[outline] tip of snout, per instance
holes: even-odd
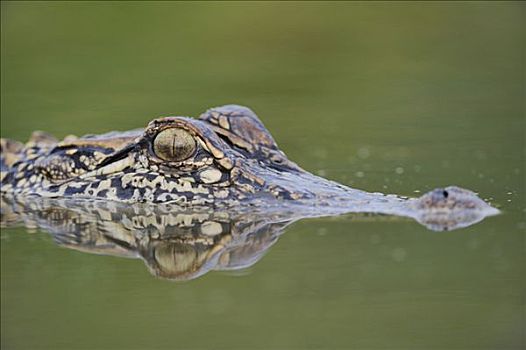
[[[502,213],[501,210],[500,210],[496,208],[491,206],[490,204],[486,203],[487,207],[487,208],[484,209],[486,214],[486,216],[493,216],[498,215]]]
[[[446,231],[469,226],[484,219],[486,217],[500,214],[500,210],[492,206],[480,198],[475,192],[455,186],[449,186],[442,188],[438,188],[431,191],[416,199],[414,203],[417,211],[416,219],[429,228],[436,231]]]

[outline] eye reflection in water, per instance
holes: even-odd
[[[59,200],[36,198],[26,199],[22,202],[2,197],[2,212],[1,219],[2,227],[24,225],[29,228],[37,227],[50,233],[58,245],[72,249],[94,254],[141,258],[153,275],[172,280],[192,280],[212,270],[234,270],[246,268],[257,262],[269,247],[275,243],[285,227],[295,220],[277,213],[264,216],[246,213],[232,213],[214,210],[197,212],[174,211],[170,205],[159,206],[143,205],[125,205],[120,203],[96,201],[95,202],[67,200]]]
[[[6,227],[24,225],[28,228],[38,228],[51,234],[57,244],[64,247],[88,253],[142,259],[152,274],[161,278],[178,281],[191,280],[203,275],[212,270],[240,270],[254,265],[278,239],[288,225],[303,218],[327,216],[341,214],[334,212],[325,212],[319,208],[309,208],[294,206],[275,206],[262,209],[247,207],[235,211],[210,208],[195,211],[184,210],[175,205],[127,204],[112,202],[30,197],[20,199],[1,196],[1,226]],[[478,216],[473,214],[462,217],[447,215],[439,212],[413,218],[431,230],[450,230],[471,225],[483,219],[484,215]]]

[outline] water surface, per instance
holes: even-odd
[[[211,272],[186,282],[174,282],[154,277],[141,260],[83,253],[55,244],[52,235],[39,229],[2,228],[1,238],[1,343],[5,349],[182,348],[281,348],[518,349],[525,346],[525,204],[524,29],[524,6],[519,3],[255,3],[48,3],[2,2],[1,136],[24,140],[37,128],[61,136],[140,128],[154,117],[177,114],[195,116],[211,106],[233,103],[248,105],[255,110],[289,158],[314,173],[360,189],[416,196],[433,188],[453,184],[474,190],[504,213],[464,229],[450,232],[433,232],[408,219],[347,216],[304,220],[292,223],[263,257],[248,269]]]

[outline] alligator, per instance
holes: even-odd
[[[34,132],[26,144],[7,139],[1,139],[1,196],[31,198],[65,198],[92,201],[96,200],[129,203],[169,204],[181,210],[188,207],[193,210],[224,209],[248,212],[256,210],[284,210],[299,213],[304,217],[337,215],[347,213],[374,213],[410,217],[434,230],[444,230],[466,226],[499,212],[471,191],[454,186],[435,189],[416,199],[362,191],[313,175],[288,159],[254,112],[245,106],[227,105],[207,110],[196,119],[180,116],[162,117],[151,121],[146,128],[122,132],[111,132],[99,135],[68,136],[61,141],[44,132]]]

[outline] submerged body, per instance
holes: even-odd
[[[86,136],[79,138],[70,135],[60,142],[47,134],[36,131],[26,145],[14,141],[1,139],[1,192],[6,195],[110,200],[131,203],[171,203],[188,208],[229,208],[292,205],[324,215],[331,215],[349,212],[372,212],[412,217],[421,222],[437,222],[437,215],[446,217],[445,222],[460,221],[469,216],[470,223],[498,212],[470,191],[454,187],[434,190],[418,199],[406,199],[395,196],[356,190],[311,174],[288,159],[255,114],[249,108],[232,105],[207,110],[197,119],[182,117],[168,117],[152,120],[145,129]]]

